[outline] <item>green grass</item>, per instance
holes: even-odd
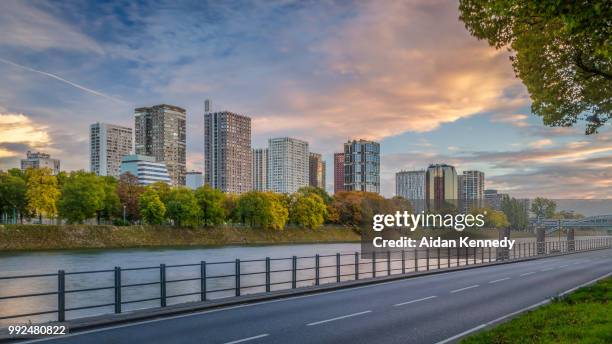
[[[156,247],[173,246],[206,246],[311,243],[356,242],[361,238],[355,231],[349,228],[330,226],[326,226],[315,230],[302,228],[288,228],[282,231],[229,227],[201,228],[178,228],[166,226],[129,226],[125,227],[101,225],[0,225],[0,251],[19,251],[73,249],[102,248]]]
[[[461,341],[462,344],[468,344],[493,343],[497,344],[514,343],[572,343],[612,343],[612,277],[608,277],[591,286],[582,288],[567,296],[556,300],[549,304],[519,316],[490,330],[478,333]]]

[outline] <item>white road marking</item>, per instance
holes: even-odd
[[[467,335],[480,330],[486,327],[497,323],[515,315],[519,314],[534,308],[541,306],[550,302],[553,298],[550,298],[511,313],[505,315],[493,320],[470,329],[448,338],[441,341],[437,342],[437,344],[443,344],[455,341],[456,340]],[[563,296],[574,291],[575,290],[580,288],[594,283],[600,280],[612,275],[612,273],[607,273],[607,274],[568,290],[559,294],[559,296]]]
[[[269,334],[263,334],[259,335],[237,340],[229,342],[224,343],[226,344],[234,344],[241,343],[257,339],[269,336]]]
[[[511,278],[509,277],[505,277],[507,278],[501,278],[503,279],[494,280],[487,283],[491,284],[503,281],[508,280]]]
[[[540,270],[541,272],[545,272],[550,271],[555,269],[553,268],[548,268]]]
[[[521,274],[520,277],[526,276],[537,273],[533,271],[531,272],[529,272]]]
[[[558,267],[560,268],[564,268],[569,266],[569,264],[564,265]]]
[[[396,304],[393,306],[401,306],[409,304],[418,302],[423,301],[434,298],[438,297],[436,296],[430,296],[428,297],[427,297],[419,299],[409,301]]]
[[[313,326],[317,325],[334,321],[343,319],[357,316],[365,314],[372,312],[371,310],[367,310],[367,311],[360,312],[342,316],[337,317],[325,320],[315,322],[307,324],[307,326]]]
[[[454,293],[470,289],[474,288],[479,287],[478,283],[477,285],[474,285],[458,289],[450,291],[450,293]]]

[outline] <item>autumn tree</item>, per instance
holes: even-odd
[[[289,214],[291,222],[303,227],[314,229],[320,227],[324,222],[327,215],[327,208],[323,199],[316,193],[305,194],[297,192],[295,195],[291,203],[289,210]]]
[[[499,48],[508,48],[512,53],[511,61],[516,75],[526,86],[532,101],[531,109],[534,114],[541,116],[545,125],[554,126],[571,126],[579,120],[586,121],[586,134],[593,134],[612,117],[612,24],[612,7],[607,0],[587,0],[567,1],[550,0],[530,1],[506,0],[460,0],[460,18],[470,33],[477,38],[487,40],[490,45]]]
[[[140,219],[139,199],[141,194],[144,192],[144,186],[140,185],[137,177],[127,171],[121,175],[116,187],[116,192],[122,207],[125,207],[126,216],[126,220],[133,222]]]
[[[58,213],[57,203],[60,196],[60,191],[58,188],[58,182],[56,177],[52,175],[52,170],[49,168],[43,168],[37,169],[32,168],[25,170],[26,182],[27,192],[26,190],[27,207],[28,211],[38,215],[40,224],[43,216],[51,218],[55,217]]]
[[[153,225],[159,225],[163,223],[165,219],[166,209],[165,205],[161,200],[159,196],[154,188],[148,188],[140,194],[139,199],[139,216],[143,219],[145,223]]]

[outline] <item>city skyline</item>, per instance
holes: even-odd
[[[524,87],[513,75],[506,51],[498,51],[470,36],[457,19],[456,4],[451,2],[393,3],[383,7],[371,1],[346,5],[260,4],[245,9],[226,4],[210,4],[205,8],[177,5],[173,7],[143,3],[130,9],[101,5],[85,8],[69,3],[58,5],[7,1],[0,3],[0,29],[7,33],[0,39],[0,69],[7,82],[0,84],[0,170],[18,166],[27,150],[46,152],[61,160],[64,170],[88,169],[88,125],[100,121],[131,127],[134,108],[162,103],[174,104],[187,110],[187,169],[203,170],[202,129],[203,99],[214,98],[217,108],[248,114],[253,120],[253,147],[263,147],[269,137],[289,136],[306,140],[329,164],[347,139],[372,139],[381,143],[381,194],[393,196],[395,172],[423,168],[434,162],[445,162],[463,170],[474,169],[487,173],[487,186],[520,197],[607,198],[612,184],[612,134],[608,125],[598,135],[584,136],[581,123],[574,128],[545,128],[529,111],[529,101]],[[186,22],[172,20],[187,12],[203,14],[189,17]],[[327,190],[332,190],[333,169],[327,168]],[[279,21],[264,27],[278,13],[286,14]],[[112,20],[112,29],[103,20]],[[245,20],[230,20],[238,15]]]

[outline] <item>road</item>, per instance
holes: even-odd
[[[612,272],[612,249],[608,249],[517,263],[452,272],[303,296],[232,307],[88,331],[36,342],[59,344],[64,343],[227,343],[398,343],[436,343],[455,338],[459,334],[483,327],[487,323],[537,304],[566,291]]]

